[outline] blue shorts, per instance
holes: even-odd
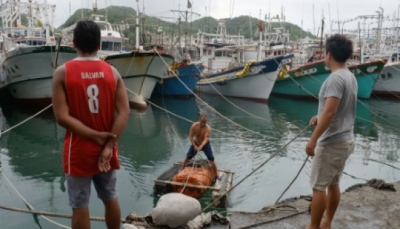
[[[105,173],[100,173],[96,175],[87,177],[78,177],[66,175],[67,181],[67,188],[69,196],[69,203],[72,208],[80,208],[87,207],[89,203],[90,194],[91,190],[91,184],[93,179],[94,186],[97,192],[98,196],[101,200],[105,201],[117,198],[116,187],[116,173],[115,169]]]
[[[202,151],[204,152],[206,156],[209,161],[214,161],[214,158],[211,146],[209,140],[203,147],[200,151]],[[193,145],[191,145],[189,150],[186,156],[187,159],[191,159],[195,156],[197,152],[194,149]]]

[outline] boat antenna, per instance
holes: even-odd
[[[314,8],[314,3],[312,4],[313,14],[313,33],[315,36],[315,21]]]
[[[108,9],[107,0],[105,0],[105,20],[107,23],[108,19]]]
[[[137,51],[139,48],[139,9],[140,11],[139,6],[139,0],[136,0],[137,4],[136,19],[136,25],[135,40],[135,47]]]

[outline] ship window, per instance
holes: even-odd
[[[115,43],[114,44],[114,51],[120,51],[121,49],[121,43],[117,42]]]
[[[388,73],[388,78],[392,78],[392,74],[390,73]]]
[[[37,44],[37,41],[33,41],[32,44],[34,46],[38,45]]]
[[[381,74],[381,78],[384,79],[386,78],[386,75],[385,74]]]
[[[101,46],[101,50],[112,51],[113,49],[113,43],[111,42],[103,41]]]

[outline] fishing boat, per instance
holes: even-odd
[[[168,68],[173,62],[174,60],[172,56],[167,54],[160,54],[154,51],[145,51],[140,49],[138,50],[134,50],[130,52],[111,55],[106,56],[104,60],[116,68],[121,75],[128,91],[128,98],[131,105],[132,106],[138,109],[147,109],[147,104],[145,100],[150,98],[155,86],[157,82],[161,81]]]
[[[200,92],[212,94],[218,94],[226,96],[251,100],[262,102],[267,102],[276,80],[281,64],[289,63],[293,55],[286,55],[284,56],[279,56],[259,61],[248,61],[245,65],[234,67],[230,69],[211,74],[205,78],[198,81],[197,90]]]
[[[124,52],[123,50],[124,42],[129,39],[122,36],[120,32],[114,30],[111,24],[106,19],[104,20],[100,19],[104,16],[100,15],[93,14],[92,17],[93,21],[99,26],[101,34],[100,46],[97,55],[100,59],[104,59],[108,55],[118,54]],[[73,46],[72,42],[73,38],[73,31],[77,25],[74,24],[62,30],[64,43],[70,46]],[[97,4],[96,2],[93,4],[94,8],[94,13],[98,12],[97,11]]]
[[[121,75],[127,88],[128,98],[131,106],[140,110],[147,109],[147,104],[145,100],[149,99],[157,82],[161,81],[168,68],[173,62],[173,57],[166,54],[161,54],[154,50],[145,51],[142,46],[139,46],[139,17],[136,17],[136,45],[134,50],[128,52],[122,51],[122,49],[124,39],[119,32],[113,30],[112,26],[107,20],[103,21],[99,20],[99,15],[92,15],[94,18],[94,22],[98,24],[101,29],[101,46],[97,56],[116,68]],[[94,12],[97,12],[97,0],[94,0],[93,7]]]
[[[168,69],[167,75],[155,86],[154,93],[157,94],[171,96],[191,96],[194,91],[199,78],[203,71],[203,67],[201,63],[190,63],[185,59],[180,62],[174,62]]]
[[[54,13],[55,5],[48,5],[46,0],[42,3],[23,2],[14,0],[10,0],[3,4],[1,8],[2,15],[8,15],[3,18],[3,36],[4,48],[3,61],[1,65],[2,86],[8,89],[10,93],[14,98],[27,105],[34,106],[41,106],[50,104],[52,95],[52,78],[54,70],[59,66],[72,59],[77,55],[75,49],[70,46],[58,44],[54,35],[54,26],[49,22],[54,21]],[[28,15],[28,26],[23,26],[20,19],[23,14]],[[52,20],[49,19],[49,13],[51,13]],[[44,15],[44,20],[41,16]]]
[[[295,69],[286,71],[284,66],[283,70],[278,74],[278,78],[272,91],[273,95],[292,97],[316,98],[324,81],[327,79],[331,72],[326,66],[324,61],[322,60],[307,64]],[[366,99],[370,98],[375,83],[379,75],[388,60],[384,59],[348,66],[348,68],[356,77],[358,85],[358,92],[357,94],[358,98]]]
[[[214,170],[208,160],[198,160],[194,161],[192,160],[181,170],[182,163],[177,163],[158,177],[155,181],[154,188],[153,186],[155,196],[160,196],[167,193],[174,192],[178,192],[194,198],[200,198],[207,190],[211,190],[212,201],[219,200],[214,203],[214,207],[221,207],[226,208],[228,204],[228,199],[227,195],[223,195],[230,189],[232,185],[233,173],[230,171],[222,170],[218,170],[217,174],[220,179],[215,179],[216,175]]]
[[[153,50],[145,51],[139,44],[138,39],[136,42],[136,49],[128,52],[122,50],[126,38],[122,37],[120,33],[114,30],[112,26],[107,19],[107,14],[104,16],[105,20],[101,20],[102,15],[92,14],[93,20],[101,29],[101,44],[98,53],[98,57],[115,67],[121,75],[127,88],[128,98],[131,106],[139,110],[147,109],[147,104],[145,100],[149,99],[154,89],[156,83],[161,80],[167,71],[168,67],[172,64],[173,60],[172,56],[165,54],[160,54]],[[73,25],[63,30],[64,36],[69,38],[69,43],[71,43],[73,38],[72,33],[75,25]],[[93,1],[93,10],[95,14],[98,11],[97,0]],[[139,33],[139,29],[137,25],[136,32]]]
[[[396,53],[393,53],[390,62],[385,65],[385,66],[381,72],[375,84],[373,91],[373,93],[377,95],[390,96],[395,96],[395,97],[400,95],[400,54]]]

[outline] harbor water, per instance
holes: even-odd
[[[317,111],[317,102],[271,97],[268,104],[235,99],[226,99],[220,96],[200,95],[200,98],[182,99],[155,97],[151,99],[152,104],[144,113],[132,110],[127,127],[119,142],[120,146],[120,159],[122,167],[118,172],[118,192],[123,219],[131,212],[143,215],[150,213],[157,201],[157,197],[152,196],[154,180],[175,163],[183,160],[189,147],[188,132],[191,125],[190,121],[196,121],[200,112],[207,114],[209,124],[212,128],[211,143],[218,168],[234,171],[233,185],[240,180],[296,136],[307,126],[310,119]],[[56,124],[51,108],[2,135],[0,141],[0,205],[26,209],[26,206],[16,191],[37,210],[58,213],[71,214],[71,209],[68,204],[65,176],[62,170],[62,153],[65,130]],[[399,116],[400,100],[390,100],[378,98],[367,100],[358,100],[357,117],[354,129],[356,146],[354,152],[348,160],[341,182],[342,191],[352,185],[365,182],[365,179],[378,178],[390,182],[400,180],[400,170],[389,166],[399,167],[400,121]],[[230,210],[257,211],[267,205],[273,204],[298,172],[306,157],[304,148],[314,127],[309,127],[274,158],[233,190],[229,197],[230,203],[228,209],[216,209],[222,211]],[[58,227],[42,218],[23,213],[8,211],[0,209],[0,229],[27,228],[56,228]],[[2,107],[0,121],[2,132],[37,113],[39,109],[28,109],[23,107],[7,105]],[[298,178],[282,199],[312,193],[308,182],[312,163],[308,162]],[[93,188],[89,207],[91,216],[103,216],[103,207]],[[212,199],[207,192],[201,199],[202,206],[208,205]],[[61,224],[70,226],[70,219],[51,218]],[[106,228],[104,223],[92,222],[92,228]],[[378,163],[369,159],[381,161],[387,164]]]

